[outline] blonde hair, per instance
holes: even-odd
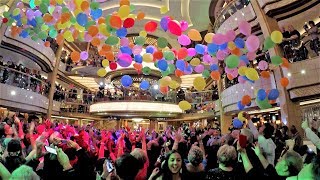
[[[236,159],[237,158],[237,154],[235,148],[232,146],[230,146],[226,144],[222,146],[221,146],[218,151],[217,153],[217,157],[219,162],[220,163],[226,166],[230,166]]]
[[[21,166],[14,170],[11,175],[10,180],[40,180],[39,176],[35,173],[31,167],[25,165],[21,165]]]

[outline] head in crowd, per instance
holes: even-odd
[[[269,123],[265,123],[263,127],[263,133],[265,138],[267,139],[271,138],[274,132],[274,127]]]
[[[297,176],[293,176],[289,178],[286,179],[289,180],[308,180],[320,180],[320,157],[315,157],[312,162],[304,166],[298,174]]]
[[[35,173],[31,167],[25,165],[21,165],[21,166],[14,170],[11,175],[10,180],[40,180],[39,176]]]
[[[241,129],[241,134],[246,136],[247,138],[247,142],[249,143],[253,143],[254,137],[252,133],[249,129],[245,128],[246,129]]]
[[[174,150],[172,151],[171,151],[167,154],[163,163],[162,162],[162,167],[163,177],[161,178],[171,180],[173,175],[175,175],[179,173],[182,173],[183,170],[182,169],[184,164],[181,155],[177,152],[179,151]]]
[[[192,165],[196,167],[201,163],[202,163],[203,159],[203,151],[197,146],[192,146],[188,154],[188,160]]]
[[[16,139],[11,139],[13,140],[10,140],[7,147],[8,155],[5,160],[6,166],[9,172],[11,172],[13,171],[21,165],[24,164],[24,159],[22,156],[22,150],[21,146],[20,141]]]
[[[293,176],[297,175],[302,168],[303,166],[303,160],[302,158],[297,152],[293,151],[289,151],[283,155],[279,160],[275,167],[276,170],[278,175],[281,176]]]
[[[315,26],[315,22],[313,21],[309,21],[308,24],[309,24],[311,28]]]
[[[139,171],[137,175],[138,176],[142,178],[140,179],[145,179],[147,175],[146,173],[147,173],[146,169],[148,168],[149,164],[148,156],[147,155],[143,150],[139,148],[135,148],[130,154],[134,157],[140,162],[138,163],[143,165],[142,166]]]
[[[219,165],[226,166],[224,167],[229,167],[233,165],[234,164],[237,157],[237,153],[234,147],[226,144],[222,146],[221,146],[218,151],[217,153],[217,157]]]
[[[115,164],[116,172],[117,176],[122,180],[131,180],[135,178],[139,171],[143,166],[143,164],[133,156],[131,154],[127,153],[125,154],[124,154],[116,160]]]

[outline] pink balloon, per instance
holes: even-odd
[[[87,42],[91,42],[92,40],[92,36],[87,33],[85,33],[84,38],[85,41]]]
[[[188,28],[188,22],[184,21],[186,20],[181,20],[183,21],[180,21],[181,30],[184,31],[186,31]]]
[[[238,75],[238,69],[237,68],[231,69],[230,75],[231,73],[232,77],[236,78]]]
[[[245,66],[247,66],[245,61],[240,61],[238,67]]]
[[[53,17],[57,20],[59,18],[60,18],[62,11],[62,7],[60,6],[56,6],[52,14]]]
[[[217,64],[218,62],[218,61],[217,57],[213,56],[212,59],[213,60],[209,63],[212,65],[213,64]]]
[[[249,52],[253,52],[257,50],[258,49],[260,45],[260,41],[258,37],[254,35],[250,35],[247,39],[245,43],[247,48]]]
[[[244,76],[238,76],[238,82],[242,84],[244,84],[246,81],[247,80],[242,77]]]
[[[225,66],[225,71],[227,74],[231,74],[231,73],[234,68],[233,69],[226,67]]]
[[[20,9],[24,8],[24,4],[22,2],[18,2],[16,5],[16,7],[20,8]]]
[[[171,33],[178,36],[181,36],[182,32],[181,27],[179,22],[175,20],[170,20],[168,24],[168,28],[170,32]]]
[[[136,45],[132,48],[132,53],[135,55],[139,55],[142,51],[142,46]]]
[[[207,64],[210,64],[212,61],[212,57],[209,55],[207,54],[203,56],[203,62]]]
[[[216,34],[215,34],[212,39],[212,41],[214,44],[221,45],[227,42],[227,40],[226,36],[220,33]]]
[[[227,54],[224,52],[220,50],[216,53],[216,58],[217,56],[218,60],[224,60],[226,58]]]
[[[248,52],[247,55],[248,60],[252,61],[253,60],[256,58],[256,53],[254,52]]]
[[[251,27],[250,23],[249,23],[246,21],[241,21],[239,24],[239,31],[243,34],[247,36],[249,36],[251,33]]]
[[[130,55],[126,54],[118,54],[118,58],[117,63],[122,67],[129,67],[131,65],[132,61],[132,57]]]
[[[258,65],[258,66],[260,70],[264,70],[268,69],[268,63],[265,61],[263,60],[259,62]]]
[[[202,73],[204,70],[204,66],[201,64],[198,65],[194,68],[195,72],[200,73]]]
[[[193,48],[189,48],[187,49],[188,55],[188,56],[192,56],[191,57],[196,55],[197,53],[195,49]]]
[[[88,52],[84,51],[83,50],[80,54],[81,61],[82,60],[87,60],[89,55],[88,56]]]
[[[182,35],[178,37],[178,40],[179,44],[183,45],[181,46],[186,46],[190,44],[191,44],[191,42],[190,38],[186,35],[182,34]]]
[[[230,30],[226,32],[226,37],[228,42],[231,41],[233,41],[235,39],[236,35],[235,31],[234,30]]]
[[[120,41],[120,45],[123,46],[129,46],[129,42],[128,38],[124,37],[125,38],[121,38]]]

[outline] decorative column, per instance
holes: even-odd
[[[221,134],[225,134],[229,132],[229,130],[228,129],[232,122],[232,116],[225,115],[223,106],[222,105],[222,94],[221,96],[222,90],[222,81],[221,79],[217,82],[218,88],[218,93],[219,97],[218,104],[215,104],[219,106],[220,112],[219,110],[220,118],[220,122]]]
[[[53,68],[53,70],[51,74],[50,81],[51,85],[48,97],[49,101],[47,113],[47,118],[51,119],[52,114],[53,102],[53,98],[55,90],[55,82],[57,78],[58,69],[59,69],[60,60],[62,52],[63,47],[64,45],[64,41],[58,48],[55,57],[55,64]]]

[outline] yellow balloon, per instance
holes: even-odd
[[[169,11],[167,6],[162,6],[160,9],[160,13],[163,14],[167,13]]]
[[[164,87],[165,86],[169,86],[171,81],[171,77],[167,76],[164,77],[159,80],[159,82],[160,86]]]
[[[129,17],[128,16],[130,13],[130,6],[126,5],[122,5],[119,9],[118,14],[121,18]]]
[[[136,15],[134,14],[129,14],[128,17],[129,18],[135,19],[136,17]]]
[[[106,69],[102,68],[101,68],[97,71],[97,75],[100,77],[104,77],[107,73]]]
[[[259,76],[256,70],[257,69],[251,68],[247,68],[245,72],[246,77],[249,79],[254,81],[259,79]]]
[[[72,32],[69,30],[68,30],[64,32],[63,37],[69,42],[73,42],[74,40],[73,35],[72,37]]]
[[[143,56],[143,61],[146,62],[153,62],[153,55],[149,53],[145,53]]]
[[[247,68],[246,66],[241,66],[238,70],[239,75],[244,76]]]
[[[27,19],[28,18],[25,17],[21,18],[22,25],[23,24],[27,24]]]
[[[84,32],[85,31],[85,27],[83,27],[77,23],[75,23],[74,27],[80,32]]]
[[[75,4],[76,4],[78,8],[81,7],[81,4],[83,0],[75,0]]]
[[[75,9],[73,12],[75,17],[80,13],[83,12],[79,9]]]
[[[229,43],[228,41],[228,49],[233,50],[237,47],[236,46],[234,42],[230,41]]]
[[[247,119],[243,117],[243,113],[245,112],[242,111],[238,113],[238,119],[241,121],[245,121]]]
[[[37,7],[38,6],[41,4],[41,0],[35,0],[34,3]]]
[[[20,14],[20,9],[19,8],[15,8],[12,13],[13,16],[16,16]]]
[[[140,31],[139,36],[146,37],[147,37],[147,32],[143,30],[144,31]]]
[[[185,111],[186,110],[192,109],[191,108],[191,104],[187,101],[180,101],[178,105],[180,109]]]
[[[63,0],[56,0],[56,3],[61,5],[63,2]]]
[[[214,35],[214,33],[210,33],[206,34],[204,38],[207,43],[212,43],[212,39]]]
[[[271,39],[273,42],[278,44],[282,42],[283,38],[283,36],[281,32],[279,31],[273,31],[271,34]]]
[[[177,89],[180,85],[177,81],[173,80],[169,83],[169,87],[172,89]]]
[[[198,91],[200,91],[204,90],[205,86],[206,86],[206,82],[204,78],[200,77],[198,77],[194,79],[193,84],[194,88]]]
[[[199,58],[193,58],[190,62],[190,63],[192,66],[196,66],[200,64],[200,62],[201,62]]]
[[[202,38],[198,30],[194,29],[190,29],[188,33],[188,37],[192,40],[195,41],[201,41],[202,39]]]
[[[110,33],[107,31],[106,24],[103,23],[98,26],[99,32],[108,37],[109,35],[110,37]]]
[[[102,62],[102,66],[105,67],[109,66],[109,61],[106,59],[105,58]]]

